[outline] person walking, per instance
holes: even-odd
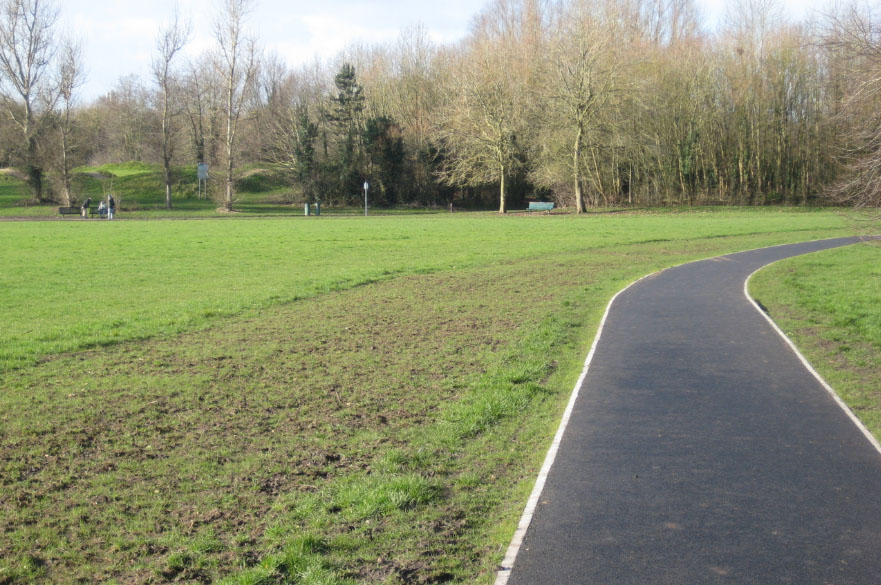
[[[90,205],[92,200],[91,198],[87,198],[84,202],[81,207],[81,215],[84,219],[88,217]]]
[[[116,205],[114,197],[110,193],[108,196],[108,219],[112,220],[114,218]]]

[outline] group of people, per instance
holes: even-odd
[[[105,217],[112,220],[115,214],[116,207],[115,198],[109,193],[106,205],[103,199],[99,202],[98,211],[99,217]],[[83,203],[81,207],[82,217],[87,218],[90,212],[90,207],[92,200],[91,198],[87,198]]]

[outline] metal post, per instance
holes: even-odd
[[[364,208],[365,216],[369,215],[368,214],[368,204],[367,197],[369,186],[368,182],[366,180],[363,185],[364,193]]]

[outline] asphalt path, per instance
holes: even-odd
[[[788,257],[853,243],[855,239],[837,239],[775,247],[724,256],[669,269],[643,279],[620,294],[611,305],[585,377],[572,406],[570,418],[519,549],[512,567],[503,567],[498,580],[513,585],[693,585],[723,583],[769,585],[869,585],[881,583],[881,453],[744,294],[744,281],[761,266]]]

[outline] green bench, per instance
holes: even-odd
[[[555,205],[553,202],[529,202],[528,211],[544,211],[547,213],[554,209]]]

